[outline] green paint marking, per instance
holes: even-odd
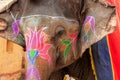
[[[91,31],[89,31],[88,34],[88,40],[90,40],[91,36]]]
[[[33,59],[36,55],[36,50],[31,50],[30,53],[30,57]]]
[[[62,40],[62,43],[67,45],[71,43],[70,42],[69,40]]]
[[[72,46],[69,40],[62,40],[62,43],[66,45],[66,47],[64,53],[64,58],[66,59],[67,56],[70,50],[70,49]]]
[[[67,45],[69,46],[66,46],[66,48],[64,52],[64,58],[66,58],[68,54],[69,50],[70,52],[71,45]]]
[[[25,42],[24,38],[20,33],[18,36],[18,43],[22,45],[25,45]]]

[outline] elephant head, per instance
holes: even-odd
[[[106,35],[114,31],[116,19],[115,20],[116,17],[114,12],[114,8],[108,7],[104,7],[99,1],[85,0],[50,0],[52,1],[44,0],[19,0],[18,4],[15,4],[12,8],[10,12],[5,12],[0,14],[0,17],[3,22],[8,26],[8,28],[4,30],[0,30],[0,36],[6,38],[15,42],[20,45],[25,46],[26,46],[26,59],[27,63],[26,80],[48,80],[48,79],[51,74],[51,73],[64,67],[70,64],[80,57],[86,49],[96,42],[103,38]],[[18,13],[19,13],[18,20],[14,15]]]

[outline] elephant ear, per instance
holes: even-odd
[[[0,37],[6,38],[8,40],[13,41],[13,42],[18,44],[22,46],[25,46],[25,43],[23,35],[21,31],[20,32],[19,24],[19,20],[17,20],[13,19],[13,14],[17,14],[18,12],[18,10],[14,10],[16,9],[13,7],[17,7],[17,4],[12,7],[14,8],[12,8],[10,13],[6,12],[0,13]]]
[[[93,44],[97,42],[103,38],[105,36],[111,33],[115,30],[116,22],[116,17],[115,13],[114,8],[107,7],[107,8],[100,4],[102,3],[98,2],[95,2],[91,0],[88,0],[87,3],[87,4],[89,8],[87,15],[82,28],[82,34],[81,32],[82,36],[81,34],[82,39],[81,37],[82,41],[82,53]]]
[[[25,46],[25,43],[23,35],[21,31],[20,32],[19,24],[19,20],[16,20],[16,21],[12,23],[9,17],[9,15],[8,17],[7,14],[4,15],[7,16],[7,17],[6,18],[8,19],[3,18],[2,19],[0,14],[0,37],[2,37],[8,40],[13,41],[13,42],[18,44],[22,46]]]

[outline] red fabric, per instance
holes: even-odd
[[[108,41],[111,55],[112,59],[113,66],[114,72],[115,80],[120,80],[120,0],[105,0],[112,5],[114,5],[116,8],[117,21],[117,25],[116,30],[114,33],[108,35]]]
[[[114,4],[115,0],[106,0],[109,4],[114,6],[115,4],[115,2]]]
[[[120,31],[118,30],[118,26],[117,29],[114,33],[108,35],[108,41],[111,55],[112,59],[113,68],[114,72],[115,80],[120,80]]]

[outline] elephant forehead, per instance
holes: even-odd
[[[25,31],[25,33],[30,31],[32,29],[33,30],[37,30],[37,31],[41,29],[41,28],[45,30],[46,30],[52,34],[54,34],[56,30],[58,27],[62,27],[63,28],[68,32],[74,33],[74,32],[78,31],[79,25],[79,24],[76,20],[64,18],[64,17],[57,16],[53,16],[41,15],[32,15],[30,16],[22,17],[20,21],[20,26],[23,31],[24,33]],[[58,28],[60,29],[62,28]]]

